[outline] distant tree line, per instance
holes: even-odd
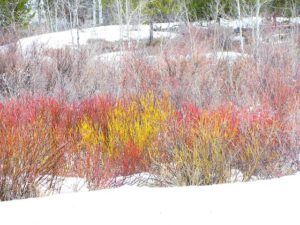
[[[147,23],[156,22],[166,22],[178,19],[183,16],[191,21],[203,19],[219,19],[222,17],[236,17],[242,12],[243,16],[256,14],[254,13],[259,7],[259,13],[267,13],[274,16],[294,16],[299,15],[300,8],[300,0],[0,0],[0,28],[26,26],[31,20],[38,24],[44,24],[53,31],[81,26],[81,25],[92,26],[107,24],[121,23],[125,24],[137,22]]]
[[[11,26],[22,25],[22,26],[27,25],[33,16],[32,10],[28,0],[0,0],[0,28],[3,28]]]

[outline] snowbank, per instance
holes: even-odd
[[[237,60],[241,58],[246,58],[251,57],[248,54],[242,53],[231,51],[217,51],[219,52],[214,52],[205,54],[205,57],[209,59],[215,59],[217,61],[223,60],[227,60],[228,62],[233,63]]]
[[[112,25],[110,26],[103,26],[79,30],[78,34],[76,29],[65,31],[38,35],[26,38],[20,39],[18,43],[18,48],[24,52],[29,49],[34,45],[41,45],[45,48],[53,48],[57,49],[66,47],[67,46],[75,46],[79,43],[81,45],[86,45],[89,40],[101,40],[109,42],[116,42],[122,40],[141,40],[149,38],[149,29],[150,29],[148,25],[130,26],[128,30],[126,26]],[[154,32],[154,39],[167,38],[172,38],[176,37],[176,34],[171,32]]]
[[[125,56],[131,52],[127,51],[117,51],[115,52],[110,52],[101,54],[95,57],[96,60],[99,60],[106,63],[111,63],[120,62],[124,57]]]
[[[244,225],[263,224],[299,224],[299,202],[300,174],[293,176],[285,177],[278,179],[263,181],[197,187],[167,188],[148,188],[128,187],[84,193],[58,195],[44,198],[23,200],[0,203],[1,224],[45,225],[62,224],[80,225],[87,224],[112,224],[148,225],[158,224],[169,225],[217,224]]]
[[[253,17],[244,17],[246,18],[242,18],[241,21],[236,19],[237,20],[231,20],[221,19],[220,21],[220,25],[224,27],[227,27],[235,29],[240,27],[245,28],[250,28],[254,27],[257,22],[260,24],[262,23],[263,19],[264,18],[258,17],[259,18]]]
[[[262,24],[265,19],[266,18],[260,17],[244,17],[240,20],[236,19],[229,19],[231,20],[221,18],[220,21],[220,26],[230,28],[236,29],[240,27],[245,28],[251,28],[255,27],[257,23],[260,24]],[[276,20],[279,23],[287,22],[288,23],[296,24],[300,24],[300,17],[291,18],[283,17],[277,17]],[[199,24],[203,26],[207,26],[214,23],[215,22],[201,21]]]

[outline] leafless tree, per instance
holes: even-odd
[[[97,24],[97,20],[100,26],[101,25],[102,25],[104,20],[103,15],[103,7],[102,0],[93,0],[92,8],[93,16],[93,26],[96,26]]]
[[[242,20],[241,7],[240,0],[236,0],[236,6],[238,15],[239,25],[239,31],[240,39],[241,47],[241,51],[244,52],[244,40],[243,35],[242,24]]]

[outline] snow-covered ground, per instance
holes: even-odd
[[[144,40],[149,38],[150,33],[150,29],[148,25],[129,26],[127,30],[127,26],[111,25],[109,26],[104,26],[82,29],[78,31],[78,33],[76,29],[66,31],[51,33],[43,34],[21,39],[19,41],[17,44],[18,48],[24,52],[29,49],[33,46],[43,46],[43,48],[56,48],[54,49],[63,48],[69,46],[75,46],[79,43],[81,45],[86,45],[91,40],[100,40],[110,42],[116,42],[122,40]],[[171,32],[166,32],[154,31],[154,39],[167,38],[172,38],[176,37],[176,34]],[[166,24],[162,24],[162,26],[166,27]]]
[[[80,193],[59,195],[42,198],[12,201],[0,203],[1,224],[43,225],[64,224],[78,225],[107,224],[151,225],[158,224],[168,225],[219,224],[242,225],[265,224],[285,224],[294,225],[299,224],[300,218],[299,204],[300,200],[300,174],[277,179],[251,182],[197,187],[155,188],[143,188],[126,186],[114,189]]]
[[[105,63],[109,63],[108,64],[117,62],[121,61],[123,57],[130,54],[130,52],[128,51],[117,51],[115,52],[110,52],[101,54],[95,57],[96,60],[99,60]]]
[[[89,43],[89,41],[97,40],[111,42],[117,42],[123,40],[144,40],[149,38],[150,32],[149,25],[124,26],[116,25],[109,25],[83,29],[79,29],[78,33],[76,29],[59,32],[43,34],[25,38],[19,40],[17,44],[19,50],[25,52],[33,46],[43,46],[43,48],[56,48],[54,49],[63,48],[69,46],[77,46],[79,41],[79,45],[85,45]],[[158,23],[154,24],[154,39],[170,39],[175,38],[178,34],[174,31],[183,24],[178,22],[176,23]],[[220,24],[221,26],[235,29],[239,27],[243,27],[246,28],[255,26],[257,22],[261,24],[264,18],[246,17],[241,20],[231,20],[221,19]],[[291,19],[278,17],[276,21],[281,22],[287,21],[291,23],[300,23],[300,17]],[[203,21],[199,22],[195,22],[194,25],[203,26],[208,26],[214,22]],[[0,51],[5,51],[10,45],[0,46]]]
[[[217,61],[222,60],[228,60],[230,62],[235,62],[237,59],[242,58],[246,58],[251,57],[247,54],[237,52],[229,51],[225,51],[221,52],[218,52],[208,53],[204,56],[209,59],[213,59]]]
[[[90,190],[88,186],[87,182],[84,178],[74,177],[57,177],[56,182],[55,188],[49,190],[49,186],[42,184],[40,184],[38,188],[40,197],[41,196],[47,196],[55,194],[67,194],[79,192],[87,192]],[[115,178],[110,181],[111,185],[115,187],[124,186],[136,186],[134,187],[143,186],[155,186],[156,176],[148,173],[139,173],[129,176],[120,176]],[[233,176],[232,182],[236,181]]]
[[[18,43],[19,48],[23,50],[28,48],[34,44],[39,45],[43,45],[48,48],[62,48],[66,46],[73,46],[79,44],[77,43],[78,39],[80,45],[86,45],[89,40],[97,39],[110,42],[114,42],[122,40],[140,40],[149,38],[149,25],[128,26],[112,25],[107,26],[102,26],[90,28],[82,29],[79,30],[79,39],[77,37],[77,30],[75,29],[66,31],[51,33],[43,34],[21,39]],[[231,20],[223,19],[220,20],[220,25],[224,27],[234,28],[242,27],[246,28],[255,26],[257,22],[262,24],[263,18],[259,17],[245,17],[240,20],[234,19]],[[166,30],[173,30],[180,27],[181,23],[177,22],[178,23],[158,23],[154,24],[155,31],[154,34],[154,38],[173,38],[177,36],[177,34]],[[281,22],[300,23],[300,17],[293,18],[291,19],[282,17],[278,17],[276,22]],[[205,21],[195,22],[194,25],[208,26],[210,24],[214,23],[212,20],[211,22]]]
[[[220,22],[220,26],[225,27],[231,28],[235,29],[240,27],[245,28],[251,28],[255,27],[257,23],[261,24],[265,19],[262,17],[244,17],[240,20],[236,19],[232,19],[230,20],[221,18]],[[294,24],[300,24],[300,17],[291,18],[283,17],[277,17],[276,20],[277,23],[285,23],[283,22]],[[199,23],[207,26],[211,23],[207,22],[206,22]]]
[[[257,17],[245,17],[240,20],[234,19],[236,20],[231,20],[221,19],[220,21],[220,25],[224,27],[229,27],[235,29],[239,27],[248,28],[254,27],[258,22],[260,25],[263,20],[261,17],[255,18]]]
[[[298,24],[300,24],[300,17],[290,18],[282,17],[278,17],[277,16],[276,21],[280,23],[288,22]]]

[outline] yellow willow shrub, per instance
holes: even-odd
[[[232,111],[229,109],[212,112],[200,112],[196,119],[192,121],[193,125],[192,126],[186,126],[186,121],[178,125],[176,140],[173,141],[176,143],[171,151],[171,163],[163,164],[160,173],[161,171],[162,182],[166,184],[181,185],[205,185],[217,183],[223,183],[229,180],[230,174],[230,158],[232,153],[232,149],[238,137],[238,123],[232,116]]]
[[[209,113],[207,112],[203,113],[199,119],[198,125],[196,128],[196,135],[202,137],[203,141],[208,141],[218,139],[234,141],[237,137],[239,133],[238,125],[238,121],[233,118],[231,118],[231,111],[221,112],[223,111],[219,112],[215,112]]]
[[[109,116],[108,129],[108,133],[105,140],[106,146],[106,150],[110,156],[118,156],[123,148],[130,143],[136,146],[143,153],[147,153],[147,151],[154,151],[158,136],[163,131],[168,119],[172,113],[172,107],[167,96],[165,96],[161,99],[157,99],[152,93],[149,93],[144,96],[132,99],[130,102],[119,102]],[[154,155],[154,152],[150,153]]]
[[[285,137],[282,136],[281,131],[280,125],[274,120],[266,124],[262,121],[243,128],[242,135],[240,135],[239,142],[236,147],[237,157],[236,156],[237,163],[237,167],[243,172],[244,176],[244,180],[247,181],[253,176],[264,177],[268,174],[268,176],[272,176],[272,174],[277,173],[276,168],[279,164],[285,150],[286,144]]]
[[[103,138],[101,133],[98,127],[97,128],[97,124],[93,124],[92,121],[86,118],[79,124],[79,132],[81,136],[81,146],[85,146],[84,147],[89,149],[93,149],[97,146],[103,142]]]
[[[101,151],[101,145],[102,147],[104,142],[103,138],[99,124],[96,123],[86,117],[79,123],[77,131],[78,131],[80,140],[77,144],[77,148],[78,150],[74,156],[75,168],[77,175],[84,176],[87,180],[90,185],[90,180],[94,180],[100,175],[100,165],[103,165],[103,159],[104,161],[103,155]]]
[[[166,124],[173,111],[169,98],[166,96],[160,99],[156,98],[153,94],[150,93],[143,96],[117,102],[107,114],[106,120],[101,122],[101,125],[96,121],[86,117],[79,123],[77,131],[79,135],[80,140],[77,146],[79,150],[79,159],[77,164],[79,173],[84,175],[90,181],[92,186],[97,186],[104,183],[103,179],[120,175],[128,175],[138,171],[142,171],[146,170],[150,164],[150,155],[159,155],[159,137],[165,130]]]
[[[229,166],[229,161],[224,151],[227,146],[225,141],[221,141],[216,139],[208,143],[203,143],[200,141],[191,148],[184,145],[174,150],[175,169],[173,174],[176,174],[175,179],[175,185],[207,185],[217,183],[223,183],[227,181],[230,173]]]

